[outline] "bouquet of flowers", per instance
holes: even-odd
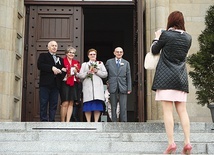
[[[89,71],[87,75],[87,78],[90,78],[92,80],[93,75],[94,73],[94,69],[98,70],[99,68],[98,69],[98,64],[102,63],[100,61],[96,61],[94,62],[90,62],[89,67]]]

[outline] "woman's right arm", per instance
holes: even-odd
[[[154,38],[153,42],[151,46],[151,50],[154,55],[159,54],[164,45],[165,45],[166,40],[165,36],[166,38],[166,33],[164,36],[164,32],[163,32],[160,30],[159,30],[155,32],[155,40]]]

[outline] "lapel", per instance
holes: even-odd
[[[61,65],[62,61],[61,63],[60,58],[57,54],[56,56],[57,62],[56,64],[52,54],[49,52],[48,51],[49,58],[52,63],[54,66],[59,65]]]
[[[51,63],[55,66],[55,63],[53,57],[50,53],[51,52],[46,53],[48,54],[48,57]]]

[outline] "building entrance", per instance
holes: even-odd
[[[39,5],[27,5],[25,43],[26,46],[25,51],[24,74],[23,78],[24,82],[23,93],[22,121],[39,121],[39,99],[38,92],[39,72],[36,65],[39,53],[47,52],[47,43],[51,40],[55,40],[59,43],[58,54],[64,57],[64,49],[68,46],[72,46],[76,48],[78,52],[77,59],[81,61],[81,63],[88,60],[86,52],[90,48],[95,48],[98,52],[98,60],[105,62],[110,58],[114,57],[113,52],[115,47],[121,46],[124,50],[124,58],[130,62],[132,75],[133,86],[133,90],[132,94],[128,96],[128,121],[138,121],[138,96],[137,73],[138,75],[136,32],[136,22],[135,9],[133,5],[108,5],[104,6],[100,5],[84,5],[80,6],[56,5],[52,4],[51,6],[43,5],[41,1]],[[56,122],[60,120],[59,105],[56,120]]]

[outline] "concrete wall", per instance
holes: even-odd
[[[21,121],[21,110],[22,88],[23,63],[24,45],[24,20],[25,18],[24,0],[1,0],[0,3],[0,56],[1,54],[0,61],[0,108],[0,121]]]
[[[199,49],[199,47],[197,39],[201,32],[205,28],[204,19],[206,12],[210,5],[214,5],[214,0],[146,0],[146,46],[147,52],[149,52],[149,48],[154,37],[154,32],[159,29],[166,27],[168,15],[173,11],[178,10],[184,14],[185,18],[185,24],[186,30],[192,37],[192,45],[189,54],[196,53]],[[210,112],[208,108],[197,104],[195,92],[195,88],[192,84],[190,77],[189,80],[190,87],[189,85],[190,93],[188,94],[187,105],[187,109],[190,117],[190,121],[201,122],[199,121],[206,122],[211,122],[211,116]],[[148,115],[148,121],[162,121],[162,110],[161,103],[154,101],[155,93],[151,91],[151,87],[154,74],[154,71],[147,71],[147,77],[148,81],[147,90],[147,98],[148,104],[147,102],[148,108],[147,107]],[[175,111],[175,121],[179,120]],[[187,66],[188,71],[191,69]]]

